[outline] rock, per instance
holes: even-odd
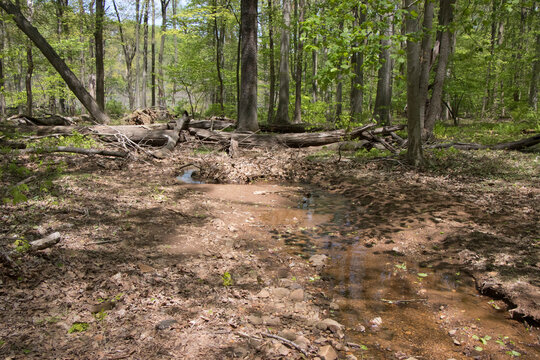
[[[334,302],[330,303],[330,309],[336,311],[338,311],[340,308],[338,304]]]
[[[337,353],[331,345],[327,345],[320,348],[318,354],[319,357],[324,360],[336,360],[338,357]]]
[[[290,349],[284,345],[282,344],[280,344],[277,350],[278,354],[282,356],[286,356],[290,353]]]
[[[370,324],[374,327],[378,327],[382,325],[382,319],[381,317],[377,317],[375,318],[371,320],[370,319]]]
[[[364,326],[360,324],[359,324],[353,328],[354,331],[358,331],[359,332],[364,333],[366,330],[365,326]]]
[[[453,329],[454,330],[451,330],[447,333],[451,336],[454,336],[456,334],[457,330]]]
[[[260,291],[256,296],[259,298],[266,298],[270,297],[270,294],[268,290],[264,289]]]
[[[178,323],[177,320],[173,319],[167,319],[160,322],[155,326],[156,330],[165,330],[171,328],[174,324]]]
[[[413,357],[408,357],[408,358],[404,360],[417,360],[417,358]]]
[[[460,340],[459,342],[457,339],[453,339],[453,341],[454,345],[459,346],[461,346]]]
[[[281,324],[281,320],[278,318],[277,317],[263,316],[262,320],[264,324],[272,326],[277,326]]]
[[[282,337],[288,340],[293,341],[297,338],[297,336],[294,331],[293,331],[289,329],[287,329],[280,331],[278,334],[278,336]]]
[[[312,265],[317,267],[320,266],[324,266],[326,262],[327,256],[323,254],[317,254],[319,255],[314,255],[310,257],[309,261]]]
[[[273,290],[273,295],[278,299],[284,298],[289,296],[290,292],[291,291],[285,288],[276,288],[274,289]]]
[[[115,301],[110,301],[108,300],[92,306],[91,310],[89,311],[92,313],[96,313],[105,312],[111,310],[116,306],[117,302]]]
[[[286,278],[282,278],[279,280],[279,284],[281,287],[290,288],[293,286],[294,282],[291,280]]]
[[[321,330],[325,330],[327,329],[334,333],[338,333],[343,327],[343,325],[332,319],[328,318],[327,318],[317,323],[316,327]]]
[[[299,289],[292,291],[289,296],[291,300],[296,301],[294,302],[299,302],[304,300],[304,290],[302,289]]]
[[[247,321],[248,319],[248,322],[254,325],[262,325],[263,323],[263,319],[259,317],[255,316],[248,316]]]
[[[319,337],[321,338],[317,338],[317,339],[313,341],[317,344],[323,344],[327,342],[328,340],[328,339],[324,337]]]
[[[304,350],[308,349],[310,342],[308,339],[303,336],[299,336],[294,339],[294,342]]]
[[[358,360],[357,357],[352,354],[347,354],[345,359],[348,360]]]

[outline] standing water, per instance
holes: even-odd
[[[533,359],[540,358],[537,332],[523,324],[510,319],[503,303],[478,294],[472,278],[453,265],[443,261],[429,265],[421,264],[396,250],[381,252],[376,251],[361,236],[362,231],[374,226],[361,217],[362,209],[353,206],[344,198],[316,193],[303,197],[299,208],[304,210],[304,227],[277,235],[297,255],[308,257],[314,254],[324,254],[330,257],[323,276],[325,290],[333,299],[334,316],[346,326],[348,339],[355,351],[355,356],[370,359],[508,359],[514,357]],[[392,236],[387,237],[387,242],[393,243]],[[320,219],[327,219],[321,225]]]

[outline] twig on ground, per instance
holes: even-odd
[[[393,304],[407,303],[420,302],[424,302],[428,300],[424,298],[420,298],[418,299],[407,299],[397,300],[381,299],[381,301],[386,303]]]
[[[302,353],[303,355],[308,356],[308,353],[295,343],[282,337],[273,334],[267,333],[261,333],[262,336],[275,339],[279,341],[280,341],[286,345],[295,349]]]

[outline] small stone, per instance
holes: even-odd
[[[335,349],[339,351],[343,351],[344,349],[344,345],[338,342],[337,341],[334,345]]]
[[[279,281],[279,285],[282,287],[289,288],[291,288],[294,283],[292,280],[285,278],[281,278]]]
[[[453,339],[453,341],[454,345],[459,346],[461,345],[460,341],[456,340],[458,339]]]
[[[287,356],[290,352],[289,348],[282,344],[281,344],[278,349],[278,353],[282,356]]]
[[[294,342],[303,349],[305,350],[309,347],[310,343],[310,341],[306,338],[303,336],[297,336],[295,340],[294,338]]]
[[[449,331],[448,330],[448,334],[451,336],[454,336],[456,334],[457,330],[453,329]]]
[[[312,265],[317,267],[320,266],[324,266],[326,262],[327,256],[322,254],[318,254],[320,255],[314,255],[310,257],[309,261]]]
[[[158,330],[165,330],[171,328],[174,324],[178,323],[177,320],[173,319],[168,319],[162,321],[157,324],[156,324],[155,328]]]
[[[290,292],[291,291],[285,288],[276,288],[274,289],[273,290],[273,295],[278,299],[284,298],[288,296],[289,296]]]
[[[343,325],[332,319],[328,318],[327,318],[317,324],[317,328],[324,330],[328,329],[334,333],[336,333],[343,328]]]
[[[327,342],[328,340],[328,339],[324,337],[321,337],[313,341],[316,342],[314,343],[321,345],[319,344],[323,344]]]
[[[330,304],[330,309],[336,311],[340,309],[339,305],[337,303],[333,302],[331,303]]]
[[[264,323],[264,324],[272,326],[277,326],[281,324],[281,320],[278,318],[277,317],[263,316],[262,320]]]
[[[408,358],[404,360],[417,360],[417,358],[413,357],[408,357]]]
[[[250,323],[254,325],[262,325],[263,323],[263,319],[259,317],[255,316],[248,316],[248,318],[247,318]]]
[[[345,358],[347,360],[358,360],[358,358],[352,354],[347,354]]]
[[[293,291],[292,291],[289,296],[291,300],[296,301],[294,302],[299,302],[304,300],[304,290],[302,289],[297,289]]]
[[[264,289],[260,291],[256,296],[259,298],[266,298],[270,297],[270,294],[268,290]]]
[[[282,337],[290,341],[294,341],[295,340],[297,336],[294,331],[293,331],[289,329],[287,329],[280,331],[278,334],[278,336]]]
[[[319,357],[324,360],[334,360],[338,358],[338,356],[336,352],[332,346],[331,345],[327,345],[320,348],[318,354]]]
[[[381,317],[377,317],[375,318],[371,320],[370,319],[370,324],[375,327],[380,327],[378,326],[382,325],[382,319]]]

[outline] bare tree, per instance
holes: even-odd
[[[26,48],[27,62],[27,69],[25,81],[26,88],[27,106],[26,113],[30,116],[32,116],[33,108],[32,78],[34,67],[33,57],[32,50],[32,44],[29,40]],[[33,0],[27,0],[28,16],[29,21],[32,22],[34,10]]]
[[[117,17],[120,36],[125,61],[126,71],[126,77],[127,81],[126,86],[126,90],[128,95],[129,103],[129,109],[133,110],[135,106],[135,98],[133,84],[133,60],[135,56],[136,50],[136,46],[132,42],[128,43],[127,38],[125,37],[121,18],[115,0],[113,0],[113,4],[115,12]]]
[[[167,17],[167,8],[171,0],[160,0],[161,6],[162,19],[161,32],[161,40],[159,53],[158,58],[158,62],[159,64],[158,69],[159,73],[158,80],[158,87],[159,105],[164,108],[166,104],[165,97],[165,90],[163,69],[164,63],[164,49],[166,37]]]
[[[144,30],[143,41],[143,50],[142,81],[141,102],[141,106],[146,109],[147,105],[147,98],[148,68],[148,29],[149,7],[149,0],[145,0],[144,7],[144,15],[143,26]]]
[[[270,54],[269,55],[269,82],[270,80],[269,89],[269,94],[268,117],[267,122],[271,124],[274,120],[275,94],[275,65],[274,42],[274,23],[273,25],[274,8],[272,0],[268,0],[268,14],[269,50]]]
[[[420,63],[421,69],[419,89],[419,95],[421,96],[420,103],[420,124],[422,130],[424,129],[426,112],[426,103],[428,95],[428,86],[429,82],[431,65],[432,37],[431,31],[433,26],[434,6],[434,0],[425,0],[424,9],[424,16],[422,28],[423,33],[422,37],[421,52],[421,59]]]
[[[95,29],[94,38],[95,36],[96,58],[96,100],[101,110],[104,110],[105,106],[104,72],[104,45],[103,34],[104,12],[105,0],[96,0]]]

